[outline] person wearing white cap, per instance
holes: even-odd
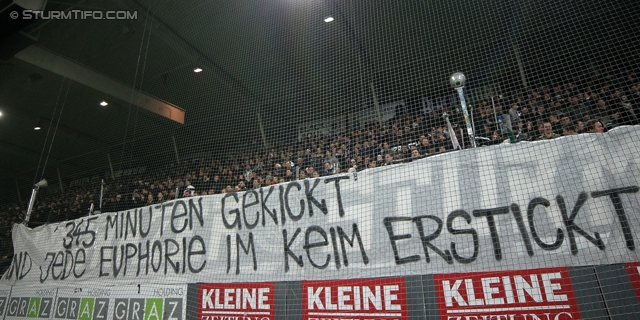
[[[189,182],[191,181],[186,181],[185,196],[191,196],[190,197],[194,196],[195,191],[195,187]],[[187,194],[188,192],[188,195]]]
[[[194,196],[195,191],[195,187],[191,185],[189,185],[187,186],[185,191],[189,193],[189,196]]]

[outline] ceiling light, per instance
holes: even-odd
[[[101,104],[99,105],[103,106],[107,106],[109,104],[105,101],[103,101],[99,103]]]
[[[193,71],[196,73],[202,72],[204,70],[200,68],[195,68]]]
[[[324,20],[324,22],[330,22],[334,21],[334,18],[330,16],[328,18],[327,16]]]
[[[37,126],[33,128],[35,129],[33,130],[37,130],[36,131],[41,129],[41,127]]]
[[[1,111],[0,113],[0,117],[3,115]]]

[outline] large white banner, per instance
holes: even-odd
[[[30,229],[18,224],[13,229],[15,256],[12,266],[2,279],[7,284],[30,284],[105,283],[109,284],[223,282],[244,282],[339,279],[515,269],[616,263],[639,260],[640,205],[638,156],[640,149],[640,127],[622,127],[605,134],[587,134],[540,142],[499,145],[443,154],[410,163],[376,168],[362,172],[293,182],[239,193],[189,198],[124,212],[110,213]]]

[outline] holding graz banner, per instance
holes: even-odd
[[[604,134],[587,134],[531,143],[507,144],[448,153],[408,163],[371,169],[364,172],[301,180],[243,192],[181,199],[128,211],[103,214],[31,229],[16,224],[13,231],[15,256],[9,271],[3,276],[4,284],[48,284],[57,285],[83,283],[137,284],[142,282],[170,284],[195,283],[266,282],[301,280],[331,280],[456,273],[621,263],[640,260],[636,248],[640,228],[639,175],[636,150],[640,149],[640,128],[621,127]],[[215,307],[215,291],[211,301]]]

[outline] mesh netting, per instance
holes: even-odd
[[[640,4],[634,1],[422,1],[418,0],[308,1],[92,1],[48,2],[41,13],[12,4],[1,14],[18,13],[14,21],[29,21],[4,38],[0,103],[6,124],[0,146],[7,152],[0,168],[5,179],[0,208],[1,253],[0,314],[5,319],[32,318],[63,319],[503,319],[507,320],[632,319],[640,317],[640,260],[636,248],[640,226],[640,152]]]

